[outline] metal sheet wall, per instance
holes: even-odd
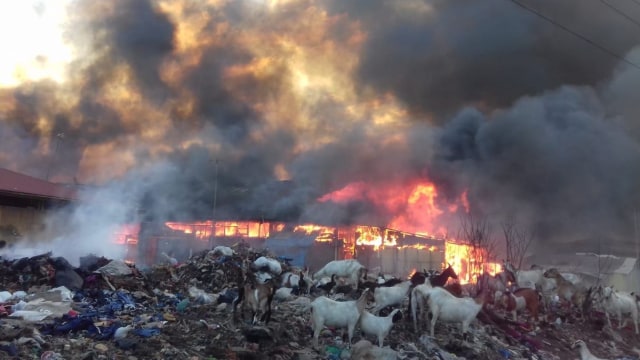
[[[24,237],[32,234],[37,231],[41,230],[44,218],[45,212],[31,208],[23,208],[8,206],[0,206],[0,226],[7,226],[11,225],[15,227],[19,233]]]
[[[388,274],[392,274],[401,278],[408,276],[413,270],[432,269],[441,270],[444,262],[444,250],[437,250],[431,251],[424,249],[419,249],[410,247],[402,248],[386,248],[375,251],[373,247],[369,246],[359,246],[357,250],[357,259],[371,271],[379,271]]]

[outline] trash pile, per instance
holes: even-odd
[[[304,359],[564,359],[579,357],[578,350],[570,347],[575,340],[585,340],[591,352],[601,357],[636,360],[640,354],[640,336],[635,334],[632,326],[620,330],[607,328],[602,314],[595,313],[587,320],[562,315],[534,327],[522,322],[507,320],[505,313],[496,308],[484,307],[472,325],[470,337],[463,339],[460,324],[438,322],[434,339],[428,336],[428,326],[416,333],[405,304],[401,311],[403,319],[394,324],[381,349],[375,339],[355,332],[353,344],[349,349],[339,329],[326,328],[321,334],[319,349],[313,349],[309,307],[315,295],[302,294],[272,301],[272,319],[267,325],[234,319],[232,315],[233,301],[238,295],[238,287],[245,282],[245,269],[262,256],[278,261],[282,274],[301,270],[290,266],[287,260],[240,243],[231,250],[217,249],[196,254],[183,264],[171,260],[147,269],[139,269],[133,264],[91,255],[81,258],[79,267],[74,267],[65,259],[47,254],[14,260],[0,259],[0,358],[33,359]],[[274,274],[274,282],[279,285],[285,280]]]

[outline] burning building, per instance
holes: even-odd
[[[270,224],[313,224],[337,228],[334,238],[351,240],[317,246],[331,247],[334,256],[369,256],[375,265],[387,268],[390,249],[406,247],[410,237],[421,238],[429,250],[433,239],[456,239],[458,214],[470,211],[498,224],[512,216],[539,233],[531,251],[557,249],[557,244],[608,235],[614,253],[623,254],[633,247],[633,214],[640,204],[640,128],[636,120],[638,72],[623,60],[638,56],[636,29],[599,1],[582,6],[547,0],[531,6],[597,43],[611,45],[612,57],[517,6],[506,7],[499,1],[474,2],[463,9],[457,2],[391,1],[356,2],[307,0],[256,1],[127,0],[108,2],[64,0],[33,7],[29,2],[8,2],[8,14],[30,14],[5,29],[9,40],[17,41],[0,64],[0,161],[9,169],[43,177],[62,183],[80,182],[106,188],[100,212],[78,211],[75,236],[65,236],[73,244],[102,245],[112,223],[131,223],[125,213],[145,208],[137,246],[138,258],[158,249],[172,251],[173,238],[185,239],[187,253],[214,239],[241,239],[269,243],[289,233],[313,237],[302,232],[277,232]],[[196,225],[208,219],[262,223],[257,226]],[[21,37],[30,32],[10,28],[39,29],[48,46]],[[449,253],[444,242],[430,253]],[[431,261],[406,255],[410,264]],[[394,240],[386,231],[409,235]],[[357,226],[369,226],[379,230],[361,232]],[[373,241],[375,245],[354,245],[358,241]],[[273,191],[286,181],[287,191]],[[190,229],[174,228],[190,223]]]
[[[304,216],[293,220],[265,219],[255,220],[246,214],[233,216],[237,208],[215,209],[225,217],[217,220],[191,221],[159,221],[142,223],[138,244],[138,261],[143,264],[152,264],[162,259],[161,254],[165,253],[184,260],[193,253],[219,245],[229,246],[239,242],[245,242],[255,248],[267,248],[275,253],[292,259],[293,264],[318,269],[331,260],[355,258],[373,271],[403,276],[417,270],[428,269],[440,270],[449,263],[453,265],[463,283],[471,281],[480,271],[495,272],[496,266],[487,266],[489,258],[481,255],[482,249],[475,249],[447,235],[448,229],[457,221],[458,217],[471,211],[466,191],[452,199],[443,198],[434,183],[424,179],[417,179],[403,182],[385,183],[360,181],[348,184],[340,189],[318,196],[314,203],[308,207],[308,218],[319,222],[303,222]],[[341,209],[354,203],[368,204],[379,213],[379,222],[385,222],[383,226],[371,225],[372,218],[369,209],[361,216],[356,212],[347,223]],[[272,188],[273,204],[277,205],[278,197],[290,197],[291,182],[281,182]]]
[[[160,254],[166,253],[178,258],[186,258],[195,252],[211,248],[216,245],[224,245],[229,246],[239,242],[244,242],[255,248],[267,248],[277,254],[290,259],[293,265],[302,266],[318,269],[331,260],[357,259],[372,271],[403,276],[422,269],[442,269],[447,264],[451,264],[458,274],[460,283],[472,282],[482,270],[493,274],[500,269],[498,264],[487,262],[478,266],[474,264],[479,257],[473,252],[480,252],[484,249],[473,249],[470,245],[454,242],[450,239],[409,233],[391,229],[364,225],[342,226],[326,226],[310,224],[294,224],[279,222],[251,221],[206,221],[202,222],[167,222],[160,226],[142,241],[145,246],[142,250],[135,249],[130,252],[139,254],[138,260],[145,264],[155,263],[161,259]]]

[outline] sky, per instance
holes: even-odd
[[[538,233],[538,248],[567,247],[577,242],[589,250],[605,241],[622,253],[634,245],[633,214],[640,206],[637,188],[640,172],[640,133],[636,96],[640,78],[639,62],[640,27],[614,10],[640,20],[640,6],[630,1],[589,2],[577,1],[519,1],[592,42],[585,41],[507,0],[391,1],[374,0],[334,1],[121,0],[110,2],[83,0],[47,2],[0,1],[0,42],[5,47],[0,65],[0,166],[41,178],[51,169],[51,181],[100,186],[118,204],[134,204],[114,213],[130,213],[131,208],[143,207],[151,220],[210,219],[215,196],[220,217],[276,219],[337,224],[402,225],[412,231],[456,233],[457,218],[468,211],[491,220],[498,236],[501,223],[512,217]],[[420,190],[434,184],[437,195]]]

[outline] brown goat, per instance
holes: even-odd
[[[460,283],[454,282],[444,286],[444,288],[456,297],[461,298],[463,297],[463,289]]]
[[[557,294],[559,298],[565,301],[569,308],[573,305],[578,309],[584,320],[583,304],[586,299],[586,289],[581,289],[569,281],[564,278],[556,268],[552,268],[543,273],[545,277],[555,279],[557,286]]]
[[[502,296],[502,303],[506,310],[512,313],[513,320],[517,320],[517,312],[527,309],[536,324],[538,321],[538,315],[540,304],[540,295],[536,290],[528,288],[521,288],[512,292],[506,291]]]
[[[271,305],[275,292],[274,286],[270,283],[258,284],[247,282],[245,285],[240,287],[238,291],[238,295],[233,301],[233,317],[235,321],[237,318],[237,308],[238,304],[242,303],[241,310],[241,317],[244,321],[244,309],[248,307],[251,311],[252,315],[252,325],[256,325],[260,321],[264,321],[265,325],[270,321],[271,311]]]

